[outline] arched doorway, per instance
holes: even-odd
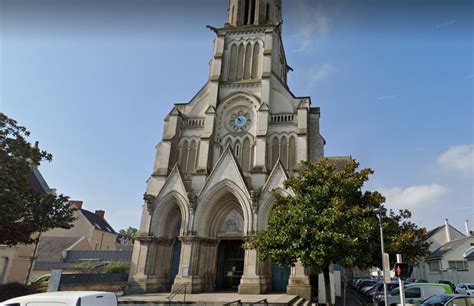
[[[159,203],[154,215],[151,232],[155,238],[150,250],[151,260],[149,264],[147,287],[149,292],[166,292],[170,291],[179,270],[180,257],[181,253],[181,243],[179,239],[181,232],[183,220],[182,219],[182,212],[175,199],[163,203]]]
[[[216,290],[237,291],[242,276],[244,271],[244,256],[245,252],[243,248],[243,230],[244,222],[241,209],[235,199],[231,199],[225,206],[226,208],[222,214],[216,215],[215,220],[218,226],[217,236],[219,239],[218,248],[218,252],[216,267]]]

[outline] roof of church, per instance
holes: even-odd
[[[105,219],[101,217],[94,213],[84,209],[80,209],[80,210],[87,220],[98,230],[115,234],[116,233],[114,230]]]

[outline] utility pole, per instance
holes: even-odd
[[[374,209],[374,211],[378,217],[380,230],[381,249],[382,261],[382,271],[383,279],[384,293],[384,297],[385,305],[388,305],[388,291],[387,293],[388,288],[386,280],[387,275],[386,274],[385,263],[384,256],[385,258],[384,251],[384,241],[383,232],[382,217],[384,213],[385,215],[386,209],[382,207]]]

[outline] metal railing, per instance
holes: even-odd
[[[186,302],[186,297],[187,287],[189,284],[189,282],[186,282],[181,285],[173,291],[171,293],[167,298],[168,300],[168,304],[171,305],[171,302],[176,295],[184,289],[184,295],[183,302]]]

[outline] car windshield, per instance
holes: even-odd
[[[390,293],[390,295],[394,296],[398,296],[399,294],[399,288],[397,288],[393,289]]]
[[[467,285],[468,289],[473,290],[474,290],[474,284],[471,284]]]
[[[434,296],[424,301],[423,305],[430,306],[430,305],[437,306],[439,305],[440,306],[447,302],[451,297],[446,295],[436,295],[438,296]]]

